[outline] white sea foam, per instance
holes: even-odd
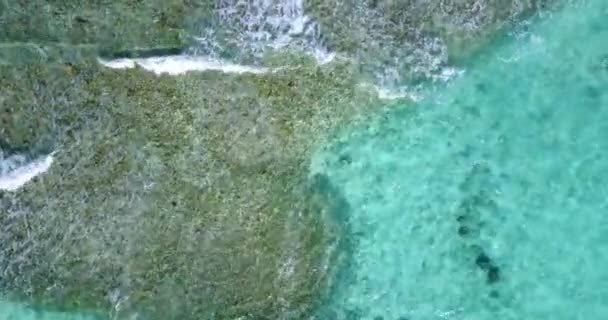
[[[199,32],[199,37],[195,38],[198,43],[193,46],[193,52],[198,55],[217,57],[225,53],[231,54],[233,50],[237,51],[239,56],[261,62],[269,49],[275,51],[293,50],[310,54],[321,64],[327,63],[333,59],[334,55],[326,46],[321,33],[321,27],[314,18],[306,14],[304,0],[221,0],[216,3],[214,13],[218,20],[219,25],[206,25]],[[221,29],[225,32],[217,32]]]
[[[420,96],[413,90],[409,90],[405,87],[396,89],[390,89],[378,86],[374,86],[379,98],[383,100],[388,100],[409,99],[415,101],[420,100]]]
[[[98,60],[101,64],[109,68],[120,69],[133,68],[138,65],[146,70],[159,74],[179,75],[191,71],[198,71],[215,70],[227,73],[255,73],[253,74],[265,73],[272,70],[267,68],[251,66],[241,65],[225,61],[203,57],[183,55],[177,55],[173,56],[156,57],[137,59]]]
[[[53,154],[51,154],[26,163],[24,163],[24,156],[12,156],[6,159],[0,160],[1,161],[5,162],[0,169],[0,190],[9,191],[16,191],[37,176],[41,175],[49,169],[53,162]]]
[[[379,98],[383,100],[388,100],[409,99],[413,101],[419,101],[424,98],[424,93],[420,90],[420,87],[412,87],[405,85],[397,86],[399,85],[391,85],[389,80],[387,85],[372,85],[373,89],[377,92]],[[434,83],[445,83],[449,82],[455,78],[461,76],[466,70],[449,67],[442,67],[438,73],[432,76],[431,81]]]

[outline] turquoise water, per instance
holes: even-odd
[[[538,319],[608,319],[608,1],[590,0],[585,4],[540,21],[513,38],[498,40],[468,66],[465,73],[446,87],[429,89],[426,99],[415,105],[398,107],[375,117],[364,125],[345,129],[330,147],[317,155],[313,162],[315,171],[323,171],[342,190],[352,206],[351,227],[355,244],[352,263],[334,294],[318,315],[318,319],[422,320],[443,319],[483,320]],[[32,309],[23,305],[0,302],[0,320],[93,320],[93,315],[59,313]]]
[[[37,308],[33,308],[27,305],[18,303],[12,303],[0,300],[0,320],[100,320],[99,315],[60,312],[44,310]]]
[[[593,0],[522,29],[514,41],[496,41],[496,47],[477,57],[464,74],[447,87],[428,91],[426,99],[413,106],[403,106],[379,115],[365,124],[344,130],[332,146],[319,154],[313,166],[315,170],[325,172],[344,193],[352,208],[351,227],[357,244],[349,274],[332,300],[318,319],[458,319],[475,320],[498,319],[608,319],[608,1]]]

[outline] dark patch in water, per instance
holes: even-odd
[[[74,19],[74,21],[81,24],[88,23],[90,22],[89,19],[85,18],[86,17],[76,16]]]
[[[184,52],[183,48],[173,47],[168,47],[164,48],[137,49],[117,51],[113,51],[106,49],[102,50],[99,54],[102,58],[109,59],[136,58],[143,58],[158,57],[176,55],[182,54]]]
[[[487,85],[483,83],[477,83],[475,86],[478,91],[482,93],[486,93],[487,91]]]
[[[481,268],[483,270],[488,270],[490,267],[492,263],[491,259],[483,252],[477,256],[477,257],[475,262],[477,266]]]
[[[14,146],[10,144],[6,141],[4,139],[0,138],[0,151],[2,151],[5,158],[12,156],[12,155],[21,154],[27,153],[31,149],[29,147],[25,146]]]
[[[492,173],[489,167],[482,165],[476,165],[472,167],[471,171],[460,186],[460,190],[469,194],[461,203],[457,210],[457,214],[455,219],[458,225],[457,232],[459,237],[467,239],[467,246],[477,253],[474,260],[477,267],[486,273],[486,283],[490,285],[494,284],[501,280],[501,269],[477,242],[480,240],[475,237],[483,226],[482,219],[484,215],[497,209],[497,204],[485,190],[491,183],[491,179]]]
[[[349,154],[345,153],[341,155],[340,154],[339,160],[341,164],[351,164],[352,162],[352,158]]]
[[[468,107],[464,107],[465,112],[472,116],[477,118],[481,117],[481,111],[478,107],[474,106],[466,106]]]
[[[464,237],[469,235],[470,233],[470,229],[466,226],[461,226],[458,228],[458,232],[459,236]]]
[[[477,257],[475,262],[478,267],[482,270],[486,272],[487,276],[487,284],[494,284],[500,280],[500,269],[495,263],[486,253],[482,251]]]
[[[590,98],[594,100],[598,100],[601,96],[602,94],[602,90],[594,86],[590,85],[586,85],[584,89],[584,94]]]
[[[496,266],[492,265],[487,272],[487,280],[488,284],[493,284],[499,281],[500,279],[500,268]]]
[[[363,313],[359,310],[347,310],[346,313],[346,320],[359,320],[363,318],[362,315]]]
[[[608,70],[608,54],[605,54],[600,60],[600,67],[605,70]]]

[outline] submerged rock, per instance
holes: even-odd
[[[457,59],[461,59],[475,51],[492,35],[504,25],[558,5],[562,1],[552,0],[530,1],[506,0],[457,1],[459,0],[401,1],[369,0],[351,2],[345,1],[311,0],[305,2],[307,12],[320,24],[321,32],[328,47],[333,51],[343,53],[356,58],[361,64],[361,68],[380,85],[388,86],[392,85],[415,84],[427,80],[435,80],[445,78],[445,66]]]
[[[212,1],[157,0],[149,1],[134,1],[130,0],[118,1],[43,1],[20,1],[0,2],[0,43],[30,43],[46,44],[61,43],[67,45],[93,45],[108,51],[122,51],[136,49],[165,48],[170,47],[184,48],[188,41],[185,30],[194,25],[199,17],[209,11],[209,6],[213,5]]]
[[[73,45],[58,43],[51,44],[47,43],[43,44],[30,42],[26,43],[20,42],[7,42],[5,43],[0,43],[0,65],[18,65],[42,63],[78,63],[96,56],[98,49],[93,45]]]
[[[360,107],[372,105],[375,100],[357,90],[350,69],[338,66],[322,69],[315,67],[269,74],[226,75],[219,72],[190,73],[178,76],[157,75],[138,68],[123,70],[106,69],[93,62],[67,65],[23,65],[16,67],[0,67],[0,84],[4,93],[0,101],[3,143],[18,149],[33,149],[51,145],[56,152],[54,164],[46,174],[13,193],[0,193],[0,290],[21,301],[67,310],[94,309],[126,316],[136,313],[155,319],[233,319],[242,316],[258,319],[296,319],[304,315],[327,288],[333,271],[338,265],[341,244],[347,205],[324,177],[307,178],[307,160],[310,149],[339,123],[355,115]]]

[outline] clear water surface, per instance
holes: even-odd
[[[317,318],[322,319],[418,320],[445,319],[463,320],[510,319],[608,319],[608,1],[593,0],[537,22],[521,30],[516,40],[499,39],[470,65],[465,73],[447,87],[429,90],[426,99],[414,106],[403,106],[379,115],[365,124],[344,130],[332,146],[319,154],[313,165],[315,170],[327,173],[333,182],[342,189],[353,210],[350,223],[357,243],[351,267],[335,297]]]

